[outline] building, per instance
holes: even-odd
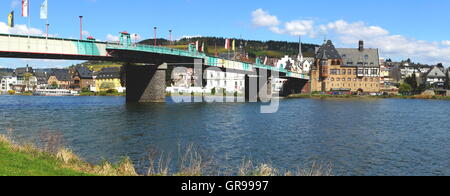
[[[0,78],[0,87],[1,93],[6,94],[8,91],[13,90],[13,86],[16,85],[17,85],[17,77],[13,76],[4,76]]]
[[[437,88],[443,88],[445,85],[446,77],[447,77],[443,70],[437,66],[435,66],[425,75],[424,80],[427,86],[428,85]]]
[[[37,88],[40,89],[46,89],[48,86],[49,74],[48,72],[40,71],[36,71],[36,69],[34,74],[37,79]]]
[[[52,69],[52,71],[49,76],[49,78],[47,84],[52,87],[55,88],[65,89],[69,89],[71,85],[71,82],[72,80],[68,69]]]
[[[100,71],[94,74],[93,79],[94,77],[95,87],[94,92],[99,92],[111,90],[116,90],[119,92],[125,92],[125,87],[122,86],[121,77],[121,68],[117,67],[113,67],[109,68],[104,68]]]
[[[17,84],[13,86],[13,90],[14,90],[17,92],[21,92],[34,91],[37,87],[37,79],[34,75],[33,73],[33,69],[34,68],[26,66],[28,67],[18,68],[16,69],[13,75],[17,77]]]
[[[340,94],[345,93],[380,93],[380,66],[378,49],[368,49],[364,48],[364,42],[360,40],[358,48],[344,48],[336,49],[331,40],[327,40],[321,47],[317,49],[314,67],[311,72],[312,91],[321,92],[328,92]]]
[[[72,76],[72,81],[71,88],[80,90],[83,89],[90,89],[90,88],[95,86],[95,83],[93,77],[93,72],[87,68],[82,66],[78,66],[74,68],[73,67],[70,71]]]
[[[210,90],[215,89],[219,92],[219,89],[224,89],[229,93],[236,93],[234,92],[243,93],[245,90],[245,75],[243,74],[234,73],[218,71],[206,70],[206,80],[207,82],[206,89]]]

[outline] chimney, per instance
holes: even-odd
[[[365,41],[361,40],[359,42],[359,51],[363,51],[364,49],[364,42]]]

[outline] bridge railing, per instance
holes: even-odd
[[[107,49],[120,49],[129,50],[142,51],[155,53],[162,54],[173,55],[178,56],[182,56],[196,58],[205,58],[207,54],[199,52],[195,51],[191,51],[176,49],[166,47],[158,46],[147,45],[137,44],[133,44],[129,45],[117,43],[107,43]]]
[[[105,43],[101,42],[92,41],[86,40],[82,40],[68,39],[48,37],[36,36],[15,35],[7,34],[0,34],[0,51],[6,52],[23,53],[53,54],[68,55],[98,56],[107,56],[105,47]]]
[[[196,51],[192,51],[176,49],[166,47],[158,46],[147,45],[137,44],[132,44],[130,45],[110,42],[106,44],[106,49],[115,49],[128,50],[149,52],[153,53],[169,55],[180,56],[203,59],[205,60],[205,64],[211,66],[219,67],[249,71],[253,70],[253,68],[264,69],[279,72],[286,73],[287,77],[292,77],[306,79],[310,78],[305,74],[301,73],[297,73],[289,71],[281,67],[276,67],[259,63],[253,64],[213,57],[208,56],[204,53]]]

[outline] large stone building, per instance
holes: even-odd
[[[329,40],[317,49],[314,67],[311,73],[312,87],[312,91],[321,92],[344,93],[380,93],[380,66],[378,49],[368,49],[364,48],[364,43],[360,40],[358,48],[344,48],[336,49],[331,40]]]

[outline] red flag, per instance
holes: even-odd
[[[229,49],[230,47],[230,39],[226,39],[225,44],[225,49]]]
[[[22,16],[24,17],[28,17],[29,15],[29,0],[22,0]]]

